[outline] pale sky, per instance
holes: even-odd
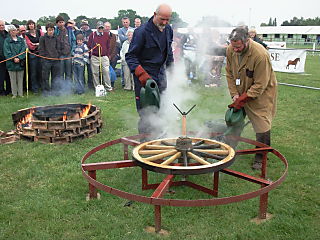
[[[180,18],[192,26],[204,16],[216,16],[220,19],[225,20],[234,25],[244,23],[250,26],[259,26],[261,22],[268,23],[270,17],[276,18],[279,26],[283,21],[292,19],[294,17],[314,18],[320,15],[320,0],[241,0],[222,0],[218,1],[214,0],[170,0],[165,1],[153,0],[142,1],[134,0],[116,0],[112,1],[104,0],[97,0],[93,1],[83,0],[53,0],[49,1],[39,0],[15,0],[14,2],[6,1],[2,1],[0,18],[8,22],[15,18],[20,20],[27,19],[36,20],[43,16],[56,15],[61,12],[67,13],[71,18],[75,18],[80,15],[84,15],[88,17],[101,17],[112,18],[117,16],[118,10],[123,10],[132,9],[142,16],[151,16],[159,4],[165,2],[169,4],[175,12],[179,14]]]

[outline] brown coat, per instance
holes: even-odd
[[[277,83],[275,75],[273,71],[269,55],[265,48],[261,45],[249,39],[249,43],[247,51],[243,55],[241,63],[239,64],[238,54],[234,52],[231,45],[227,48],[227,56],[226,73],[229,91],[231,96],[240,95],[245,92],[252,99],[245,104],[244,108],[251,122],[256,133],[263,133],[271,129],[271,123],[276,111],[277,87]],[[240,85],[236,86],[236,79],[240,78]]]
[[[112,61],[113,61],[115,57],[117,54],[116,39],[116,35],[112,33],[110,35],[110,53],[109,60]]]

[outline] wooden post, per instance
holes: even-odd
[[[186,124],[186,115],[182,115],[182,136],[186,136],[187,135]]]

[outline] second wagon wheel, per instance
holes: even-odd
[[[134,148],[132,153],[134,159],[138,165],[145,169],[156,172],[177,175],[192,175],[218,171],[231,165],[234,161],[235,151],[228,145],[224,143],[209,139],[186,137],[180,137],[178,138],[173,138],[159,139],[146,142],[139,145]]]

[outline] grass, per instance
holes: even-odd
[[[80,96],[76,95],[44,98],[30,94],[28,98],[11,99],[10,97],[1,97],[0,129],[7,131],[12,128],[11,114],[20,109],[34,106],[77,102],[84,103],[90,102],[101,108],[104,127],[101,133],[91,138],[64,145],[51,145],[34,142],[21,141],[8,145],[0,145],[0,239],[190,239],[318,239],[320,234],[319,223],[320,197],[319,158],[320,150],[319,143],[320,91],[284,86],[279,86],[277,115],[274,121],[272,132],[272,145],[286,157],[289,163],[289,173],[285,182],[269,194],[269,213],[274,214],[272,219],[258,226],[249,221],[258,214],[258,198],[242,202],[219,206],[190,208],[186,207],[162,207],[163,228],[170,232],[169,236],[161,236],[145,232],[143,228],[154,224],[152,205],[135,202],[131,207],[122,207],[128,201],[101,191],[101,200],[84,200],[88,190],[88,184],[82,176],[80,168],[80,161],[83,155],[94,147],[107,141],[137,133],[137,120],[133,92],[122,91],[117,80],[117,90],[104,98],[97,98],[90,92]],[[188,115],[188,123],[197,119],[197,123],[223,117],[223,113],[230,98],[225,85],[220,89],[204,88],[197,83],[192,86],[192,91],[197,92],[200,97],[189,101],[189,105],[197,104],[196,108]],[[102,170],[98,172],[98,180],[127,191],[150,196],[153,191],[140,191],[140,170],[134,168],[114,171]],[[319,56],[307,56],[306,75],[277,73],[278,81],[320,87]],[[258,186],[221,174],[220,197],[228,196],[258,189]],[[88,162],[121,160],[122,153],[120,145],[102,151],[90,158]],[[187,199],[210,198],[206,195],[183,187],[175,188],[176,194],[166,197]],[[277,179],[283,170],[282,166],[274,157],[270,157],[270,169],[268,177],[272,180]],[[258,174],[250,170],[250,159],[242,158],[233,164],[231,168],[251,174]],[[190,177],[195,181],[209,186],[211,181],[209,174]],[[242,135],[249,138],[255,138],[250,124]],[[157,174],[150,174],[153,182],[160,181],[164,176]]]

